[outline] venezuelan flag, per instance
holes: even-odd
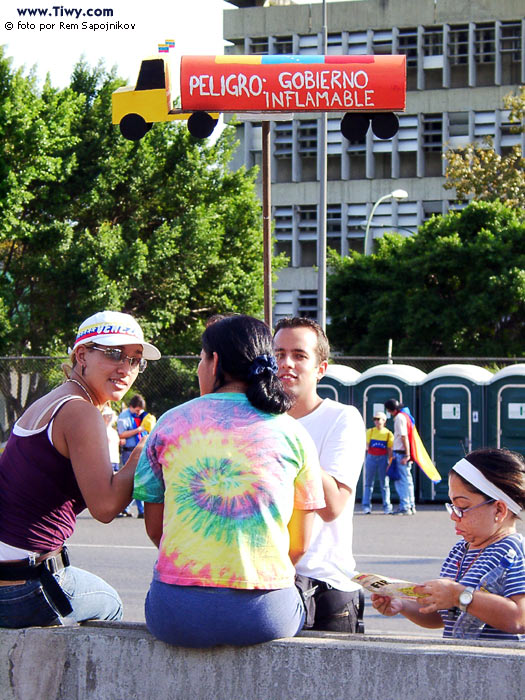
[[[442,479],[437,469],[433,463],[422,441],[415,425],[415,422],[408,409],[403,409],[402,413],[406,414],[406,419],[408,431],[408,436],[411,455],[411,459],[418,464],[421,469],[428,478],[435,483],[440,482]]]

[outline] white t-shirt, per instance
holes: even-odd
[[[352,493],[348,500],[342,513],[332,522],[324,522],[319,515],[316,515],[309,549],[296,565],[296,571],[300,574],[326,582],[338,590],[347,591],[359,590],[360,586],[352,581],[351,577],[355,574],[355,561],[352,550],[353,522],[353,514],[356,488],[365,455],[366,441],[366,432],[363,420],[357,409],[325,398],[318,408],[299,420],[310,434],[317,448],[321,467],[338,481],[352,489]]]
[[[405,452],[405,445],[402,437],[408,437],[408,431],[407,422],[408,418],[405,413],[399,412],[394,418],[394,440],[393,449],[396,451],[400,451]]]

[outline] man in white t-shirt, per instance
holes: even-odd
[[[355,573],[355,562],[352,551],[353,517],[356,487],[365,455],[366,433],[362,417],[355,407],[344,405],[329,399],[322,399],[317,392],[317,383],[326,372],[330,348],[325,333],[317,323],[307,318],[288,318],[277,322],[274,338],[274,345],[278,366],[278,376],[296,401],[289,413],[303,424],[315,442],[323,472],[323,483],[326,507],[317,513],[309,549],[296,565],[298,587],[305,593],[308,614],[305,626],[319,630],[354,632],[360,628],[358,618],[360,586],[350,580]]]
[[[409,437],[408,436],[408,422],[410,418],[403,410],[404,406],[397,399],[393,398],[385,401],[385,408],[394,420],[394,437],[393,452],[398,464],[400,478],[394,481],[394,484],[399,497],[399,510],[392,513],[407,516],[415,514],[415,497],[411,463],[410,458],[411,454]]]

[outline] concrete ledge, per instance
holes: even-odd
[[[244,648],[220,647],[205,651],[171,647],[155,640],[141,623],[89,623],[78,627],[36,628],[21,630],[0,630],[0,697],[4,700],[123,700],[161,697],[176,700],[344,700],[433,700],[437,698],[479,698],[483,700],[517,700],[525,697],[525,647],[515,643],[463,643],[418,637],[382,637],[321,633],[304,633],[298,637]]]

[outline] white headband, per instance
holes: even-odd
[[[498,487],[491,482],[473,465],[466,459],[463,458],[451,468],[483,493],[497,500],[503,501],[514,514],[519,514],[522,509],[518,504]]]

